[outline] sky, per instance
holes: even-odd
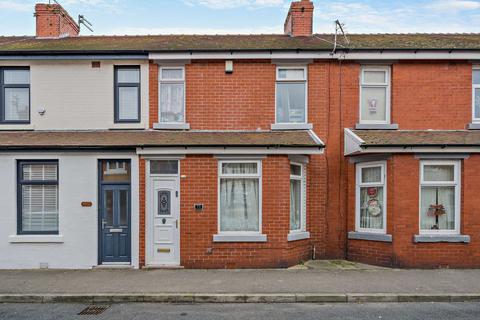
[[[221,34],[282,33],[284,20],[291,0],[58,0],[74,18],[82,13],[93,25],[94,33],[82,28],[81,35],[168,34]],[[464,33],[480,33],[480,0],[408,0],[400,1],[364,0],[338,1],[314,0],[315,7],[314,28],[315,33],[334,33],[334,22],[337,18],[344,24],[347,33],[420,33],[424,32],[447,33],[459,32]],[[0,35],[33,35],[35,31],[35,22],[33,16],[35,2],[48,2],[48,0],[0,0]]]

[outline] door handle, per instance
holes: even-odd
[[[178,218],[175,222],[176,226],[176,229],[178,229]]]
[[[105,229],[107,223],[106,219],[102,219],[101,223],[102,229]]]

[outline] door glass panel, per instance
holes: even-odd
[[[158,191],[158,215],[171,215],[171,192],[169,191]]]
[[[128,199],[128,194],[129,194],[128,190],[120,190],[120,206],[119,211],[120,219],[120,226],[127,226],[128,224],[128,212],[129,208]]]
[[[150,173],[153,174],[178,174],[178,161],[176,160],[158,160],[154,161],[150,161]]]
[[[130,182],[130,160],[106,160],[102,162],[102,169],[101,176],[103,182]]]
[[[114,206],[114,191],[112,190],[106,190],[104,191],[105,211],[105,215],[104,219],[106,219],[107,226],[113,226]]]

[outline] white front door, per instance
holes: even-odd
[[[179,220],[180,216],[179,193],[179,177],[150,177],[150,186],[149,224],[150,242],[147,249],[149,252],[147,264],[151,266],[175,266],[180,264],[180,245]]]

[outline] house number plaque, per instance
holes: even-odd
[[[92,207],[93,203],[88,201],[84,201],[86,202],[81,202],[81,206],[84,207]]]

